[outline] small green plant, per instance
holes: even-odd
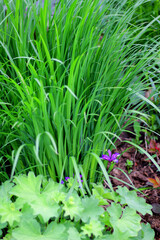
[[[1,238],[9,240],[40,240],[87,240],[92,239],[99,240],[103,240],[107,239],[112,240],[130,240],[137,239],[154,240],[154,233],[149,224],[146,225],[140,222],[141,218],[137,212],[144,214],[152,214],[150,205],[146,203],[144,199],[137,196],[135,191],[130,191],[125,187],[121,187],[119,186],[116,192],[109,189],[105,189],[101,184],[93,184],[92,196],[88,197],[89,196],[80,197],[75,190],[65,188],[63,184],[59,183],[56,183],[52,180],[47,181],[42,175],[35,176],[33,172],[29,172],[28,176],[24,175],[20,175],[14,178],[13,182],[5,181],[0,188],[0,220]],[[105,205],[106,211],[104,209],[101,205]]]
[[[133,162],[132,160],[127,159],[125,165],[127,170],[129,174],[132,172]]]

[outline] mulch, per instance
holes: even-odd
[[[151,187],[153,186],[148,180],[148,178],[155,178],[155,175],[156,176],[160,177],[160,173],[152,162],[152,161],[148,159],[148,156],[139,152],[136,148],[129,144],[123,141],[127,140],[132,141],[132,137],[131,139],[130,136],[125,133],[123,133],[121,137],[122,141],[117,141],[116,146],[117,148],[115,152],[122,153],[122,155],[120,156],[118,164],[115,165],[111,173],[110,173],[112,176],[117,178],[129,184],[131,184],[130,182],[123,172],[117,168],[123,169],[122,170],[126,173],[127,173],[130,179],[136,188],[149,188],[145,190],[143,190],[144,195],[138,192],[138,196],[145,198],[146,202],[152,205],[152,210],[153,214],[152,216],[148,214],[144,216],[141,215],[142,219],[142,222],[146,223],[150,223],[155,232],[155,240],[160,240],[160,189]],[[127,186],[129,189],[133,189],[128,186],[120,181],[114,178],[112,178],[112,182],[114,187],[117,187],[118,185],[123,186]],[[131,167],[131,171],[129,174],[126,164],[127,159],[132,160],[133,164],[132,169]],[[146,150],[146,146],[143,142],[140,146],[144,149]]]

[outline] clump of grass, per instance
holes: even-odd
[[[93,182],[100,178],[103,174],[97,174],[98,164],[97,158],[105,149],[114,148],[117,138],[136,117],[140,115],[146,100],[143,93],[148,86],[148,72],[153,68],[158,44],[153,46],[139,44],[138,40],[147,30],[150,25],[140,28],[133,27],[130,23],[136,8],[132,6],[124,15],[122,2],[114,8],[115,1],[103,2],[103,8],[98,0],[78,1],[61,1],[56,5],[54,14],[52,17],[51,1],[45,0],[44,7],[37,11],[36,4],[31,1],[27,4],[23,1],[9,2],[5,1],[0,4],[0,8],[5,2],[7,9],[0,12],[0,23],[1,27],[0,34],[0,70],[1,74],[0,81],[0,99],[1,105],[0,114],[1,134],[0,151],[4,158],[13,165],[12,173],[30,170],[34,170],[37,174],[41,173],[56,180],[61,178],[62,171],[67,176],[73,176],[74,165],[71,159],[75,159],[77,165],[81,165],[85,177]],[[104,162],[105,168],[108,162]]]

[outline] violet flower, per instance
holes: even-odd
[[[65,179],[66,183],[70,178],[71,177],[65,177]],[[61,184],[64,184],[64,181],[62,180],[61,179]],[[81,183],[82,182],[84,181],[81,179]],[[81,178],[82,178],[82,176],[81,174],[80,177]],[[79,182],[78,179],[77,181]],[[74,177],[74,174],[73,175]]]
[[[70,177],[65,177],[65,179],[67,182],[69,178],[70,180]]]
[[[106,160],[110,162],[113,162],[118,163],[118,159],[116,158],[121,154],[118,153],[112,154],[110,150],[108,150],[109,157],[108,155],[102,155],[101,159]]]

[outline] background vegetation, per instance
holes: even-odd
[[[50,1],[45,1],[43,9],[40,1],[38,5],[32,1],[1,1],[0,6],[0,106],[0,124],[1,128],[0,137],[0,149],[2,169],[1,176],[7,179],[7,174],[13,176],[15,171],[19,173],[24,171],[33,170],[36,174],[40,173],[57,181],[63,176],[73,176],[75,166],[79,166],[85,177],[89,181],[94,182],[102,176],[99,170],[97,159],[93,153],[99,156],[107,149],[115,149],[115,142],[122,132],[136,119],[143,117],[143,121],[147,123],[148,114],[145,110],[145,106],[151,106],[155,112],[160,112],[159,108],[149,99],[145,97],[145,93],[153,84],[157,90],[159,47],[158,36],[153,37],[153,31],[159,23],[158,11],[159,6],[156,0],[153,5],[150,1],[142,6],[143,1],[103,1],[102,6],[99,0],[77,1],[62,1],[52,10]],[[153,6],[153,17],[148,14],[148,10],[142,19],[142,13],[146,6],[149,10]],[[105,167],[108,163],[104,161]]]
[[[40,1],[28,0],[0,0],[0,161],[1,165],[0,178],[0,237],[17,240],[25,239],[29,240],[46,239],[72,240],[91,239],[100,240],[111,239],[145,239],[153,240],[155,234],[149,223],[141,225],[141,217],[147,213],[152,215],[152,206],[146,203],[144,199],[137,196],[135,189],[142,193],[140,189],[136,189],[126,173],[121,170],[130,181],[132,191],[125,187],[118,186],[114,191],[109,174],[118,160],[119,154],[115,152],[117,140],[121,140],[121,133],[129,131],[131,125],[134,129],[132,145],[146,155],[160,172],[158,157],[160,150],[159,138],[160,114],[159,49],[159,38],[160,10],[159,1],[143,0],[125,0],[121,1],[113,0],[104,1],[98,0],[61,0],[55,6],[51,0]],[[140,147],[142,130],[150,141],[150,147],[147,152]],[[159,187],[159,177],[147,178],[155,187]],[[131,171],[133,163],[130,158],[126,163],[127,170]],[[105,179],[106,188],[102,185]]]

